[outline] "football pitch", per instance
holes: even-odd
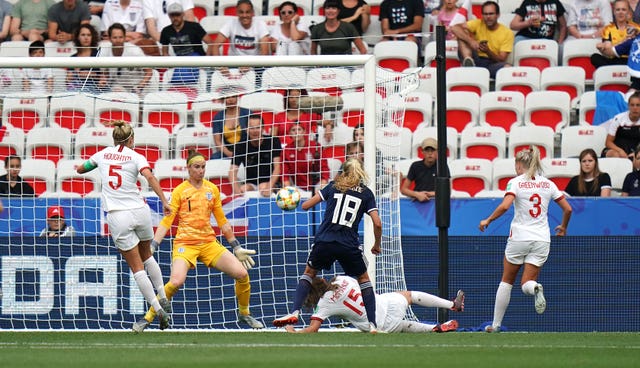
[[[477,332],[465,332],[438,334],[385,334],[371,335],[358,332],[323,332],[309,335],[289,334],[279,331],[253,332],[205,332],[149,331],[139,335],[125,332],[21,332],[1,331],[0,336],[1,367],[189,367],[350,367],[516,367],[638,367],[640,363],[640,333],[522,333],[508,332],[493,334]]]

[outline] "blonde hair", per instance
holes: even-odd
[[[520,162],[527,171],[525,176],[529,179],[532,179],[536,175],[542,172],[542,168],[540,158],[540,151],[535,145],[531,145],[529,148],[521,151],[516,154],[516,162]]]
[[[115,120],[108,123],[107,126],[113,126],[114,128],[112,134],[113,139],[115,145],[126,144],[129,139],[134,136],[134,131],[130,124],[122,120]]]
[[[337,190],[344,193],[351,188],[367,183],[369,179],[367,174],[364,170],[362,163],[358,158],[349,158],[344,163],[342,167],[342,172],[335,178],[334,185]]]

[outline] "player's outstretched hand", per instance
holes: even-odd
[[[243,248],[237,240],[234,240],[231,245],[233,246],[233,252],[235,256],[245,268],[245,269],[249,270],[255,265],[255,261],[252,259],[251,255],[255,255],[257,251]]]
[[[566,230],[562,225],[558,225],[557,227],[556,225],[555,231],[557,236],[565,236],[566,234]]]
[[[485,220],[481,220],[479,226],[479,230],[482,232],[486,231],[484,230],[489,226],[489,222],[490,223],[488,219],[483,219]]]

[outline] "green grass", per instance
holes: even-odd
[[[298,367],[303,368],[320,367],[324,368],[343,367],[469,367],[638,367],[640,363],[640,333],[508,333],[386,334],[372,335],[356,332],[324,332],[308,335],[289,334],[274,332],[162,332],[150,331],[137,335],[127,332],[16,332],[2,331],[0,335],[0,366],[5,367],[146,367],[223,367],[227,368],[246,367]]]

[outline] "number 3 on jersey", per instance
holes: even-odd
[[[334,197],[337,201],[333,214],[332,223],[338,224],[344,226],[351,227],[356,218],[359,208],[362,202],[360,198],[346,194],[340,193],[335,193]]]
[[[116,190],[120,188],[122,184],[122,177],[120,173],[118,171],[122,169],[122,165],[110,165],[109,168],[109,176],[116,179],[114,184],[114,180],[110,180],[109,182],[109,186],[114,190]]]

